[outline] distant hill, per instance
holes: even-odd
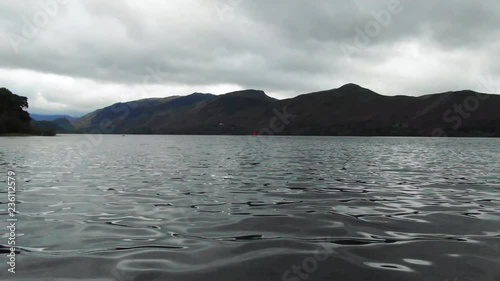
[[[247,90],[218,95],[195,93],[189,96],[142,100],[125,103],[118,103],[93,112],[72,121],[76,129],[83,132],[125,134],[123,133],[153,134],[223,134],[246,135],[254,133],[283,135],[402,136],[482,136],[489,137],[500,136],[500,96],[477,93],[472,91],[449,92],[418,97],[404,96],[384,96],[354,84],[348,84],[339,88],[301,95],[291,99],[279,100],[267,96],[262,90]]]
[[[168,106],[174,106],[180,102],[170,103],[178,99],[185,100],[189,97],[180,97],[174,96],[165,98],[146,99],[122,103],[117,103],[107,107],[95,111],[73,121],[76,128],[87,132],[94,132],[127,133],[152,133],[151,129],[145,124],[157,114],[168,112]],[[108,129],[105,123],[112,123],[112,130]]]
[[[52,115],[34,114],[30,114],[31,118],[36,121],[53,121],[57,119],[63,118],[68,120],[70,121],[76,119],[76,117],[74,117],[67,115]]]
[[[75,128],[70,122],[68,119],[64,118],[60,118],[52,121],[37,121],[33,120],[32,125],[38,128],[46,130],[51,130],[57,133],[80,133],[80,131]]]

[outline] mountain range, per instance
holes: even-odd
[[[68,120],[72,120],[76,119],[76,118],[69,115],[46,115],[42,114],[30,113],[32,120],[37,121],[53,121],[57,119],[63,118]]]
[[[500,137],[500,95],[485,94],[467,90],[427,95],[418,97],[406,96],[385,96],[354,84],[348,84],[339,88],[306,94],[289,99],[279,100],[268,96],[261,90],[243,90],[220,95],[197,93],[186,96],[147,99],[115,104],[92,112],[82,117],[71,120],[72,128],[65,124],[66,128],[57,132],[72,132],[118,134],[199,134],[246,135],[250,134],[269,135],[394,136],[467,136]]]

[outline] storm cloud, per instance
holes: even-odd
[[[316,1],[294,0],[148,0],[142,1],[6,0],[0,3],[0,68],[0,85],[29,98],[32,113],[61,113],[77,115],[120,101],[204,92],[219,94],[241,89],[260,89],[277,98],[286,98],[309,92],[334,88],[352,82],[386,95],[420,95],[453,90],[469,89],[493,93],[500,73],[500,1],[436,0],[320,0]]]

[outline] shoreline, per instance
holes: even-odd
[[[114,133],[110,134],[80,133],[61,133],[57,136],[72,135],[93,135],[116,136],[178,136],[222,136],[226,137],[233,136],[258,138],[261,137],[339,137],[350,138],[354,137],[367,138],[429,138],[427,139],[436,138],[455,138],[459,139],[462,138],[489,139],[493,139],[500,138],[500,136],[441,136],[443,137],[436,136],[414,135],[285,135],[281,134],[271,135],[261,135],[255,136],[248,134],[130,134]]]
[[[28,134],[15,133],[11,134],[0,134],[0,137],[41,137],[54,137],[52,136],[44,135]],[[55,134],[54,136],[56,136]]]

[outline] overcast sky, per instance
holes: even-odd
[[[334,88],[352,82],[385,95],[421,95],[452,90],[471,89],[489,93],[495,88],[484,86],[484,81],[496,82],[500,76],[500,0],[464,0],[273,0],[126,0],[114,1],[92,0],[1,0],[0,5],[0,44],[0,85],[29,98],[30,112],[49,114],[65,113],[79,115],[116,102],[151,97],[161,97],[202,92],[221,94],[235,90],[251,88],[264,90],[270,96],[284,98],[315,91]]]

